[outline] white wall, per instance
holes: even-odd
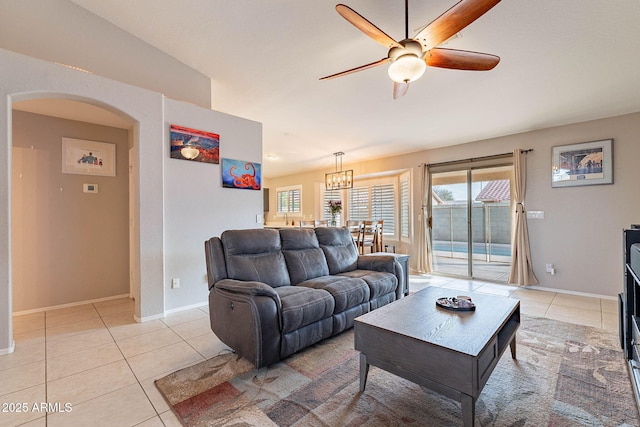
[[[158,92],[174,99],[187,101],[206,108],[211,108],[211,79],[87,10],[68,0],[2,0],[0,4],[0,14],[2,21],[0,28],[0,47],[33,57],[77,67],[108,78]]]
[[[540,282],[540,287],[552,289],[613,297],[622,290],[622,229],[640,221],[640,203],[637,186],[640,181],[640,170],[637,166],[637,160],[640,156],[640,146],[637,142],[637,137],[640,133],[640,113],[631,114],[524,133],[425,152],[416,158],[430,163],[507,152],[517,148],[534,148],[533,152],[527,155],[527,193],[525,203],[525,210],[544,211],[544,220],[528,220],[534,271]],[[613,138],[614,184],[578,187],[551,188],[552,146],[599,140]],[[545,272],[545,263],[553,263],[556,268],[556,276]]]
[[[262,156],[262,127],[260,123],[213,111],[199,108],[192,105],[167,99],[165,103],[165,167],[164,175],[165,197],[165,309],[170,310],[207,301],[208,295],[204,249],[204,241],[228,229],[262,227],[256,221],[256,215],[262,215],[262,191],[222,188],[221,165],[189,161],[169,158],[169,125],[174,124],[220,134],[220,157],[249,161],[260,163]],[[171,278],[180,278],[180,289],[171,289]]]
[[[130,154],[134,160],[131,173],[132,214],[135,258],[139,260],[139,266],[133,265],[140,285],[133,290],[136,298],[136,318],[141,320],[152,319],[165,313],[165,286],[168,282],[164,265],[171,274],[185,274],[187,288],[166,299],[171,307],[201,302],[204,294],[198,284],[204,281],[203,261],[197,261],[192,273],[188,266],[169,264],[177,254],[187,252],[204,260],[203,241],[207,238],[226,228],[246,228],[255,226],[255,214],[262,211],[261,191],[243,195],[242,189],[231,193],[227,200],[244,200],[244,207],[239,213],[237,209],[228,209],[216,200],[221,193],[190,190],[186,195],[184,187],[176,184],[184,180],[182,166],[168,159],[168,122],[179,121],[188,126],[210,128],[219,124],[223,148],[225,142],[223,130],[233,136],[228,151],[222,150],[223,155],[245,157],[241,160],[259,161],[261,157],[261,126],[253,122],[234,120],[228,116],[209,115],[210,111],[166,99],[161,94],[70,69],[7,51],[0,50],[0,156],[0,355],[13,349],[12,328],[11,277],[11,122],[12,102],[43,97],[61,97],[87,102],[107,109],[131,121],[130,139],[132,148]],[[182,220],[188,215],[207,224],[189,223],[188,227],[203,227],[202,231],[187,235],[192,244],[186,244],[176,230],[188,223]],[[194,165],[185,161],[184,167],[198,167],[197,179],[191,184],[204,188],[209,172],[202,172],[201,165]],[[180,226],[165,220],[165,210],[171,218],[181,217]],[[164,175],[165,166],[171,178],[165,184]],[[201,205],[194,202],[190,195],[206,202]],[[215,182],[220,176],[212,171],[211,179]],[[191,210],[179,210],[184,205]],[[165,241],[165,226],[169,236]],[[165,118],[165,100],[167,105]]]
[[[545,211],[545,220],[528,220],[534,270],[543,288],[613,297],[622,290],[622,229],[633,223],[640,223],[640,199],[638,195],[640,147],[637,140],[640,133],[640,113],[632,114],[535,131],[388,158],[344,165],[344,169],[354,169],[355,177],[411,168],[413,179],[413,212],[412,245],[405,247],[412,257],[410,263],[412,267],[416,267],[417,242],[420,205],[420,181],[421,171],[418,165],[422,163],[436,163],[511,152],[516,148],[535,150],[527,156],[528,174],[526,210]],[[600,140],[614,138],[614,184],[582,187],[551,188],[551,154],[553,146]],[[306,173],[266,180],[265,186],[273,188],[282,186],[302,184],[304,193],[313,194],[315,183],[321,182],[326,171],[318,170]],[[555,263],[556,275],[552,276],[545,272],[545,263]]]

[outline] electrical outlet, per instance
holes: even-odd
[[[178,278],[173,278],[171,282],[171,285],[172,289],[176,289],[180,287],[180,279]]]
[[[551,273],[554,269],[554,265],[552,264],[546,264],[546,271],[547,273]]]

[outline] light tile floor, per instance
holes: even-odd
[[[154,379],[229,350],[210,330],[207,306],[169,315],[160,320],[138,323],[133,322],[133,302],[127,298],[91,304],[14,317],[15,352],[0,358],[0,426],[171,426],[180,426],[179,422],[155,387]],[[521,299],[521,311],[526,314],[602,328],[617,334],[617,305],[615,301],[520,289],[511,286],[441,277],[411,276],[410,287],[412,293],[430,285],[465,292],[471,291]]]

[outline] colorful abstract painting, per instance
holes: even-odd
[[[173,158],[201,162],[219,164],[219,141],[220,137],[218,134],[175,125],[171,125],[170,130],[170,157]]]
[[[259,163],[236,160],[222,158],[222,181],[223,187],[230,188],[257,190],[261,190],[261,166]]]

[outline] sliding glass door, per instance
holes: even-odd
[[[507,282],[510,269],[511,255],[511,196],[512,164],[498,166],[472,167],[463,165],[440,172],[436,171],[431,173],[432,215],[432,226],[431,230],[433,254],[433,269],[436,273],[501,282]]]

